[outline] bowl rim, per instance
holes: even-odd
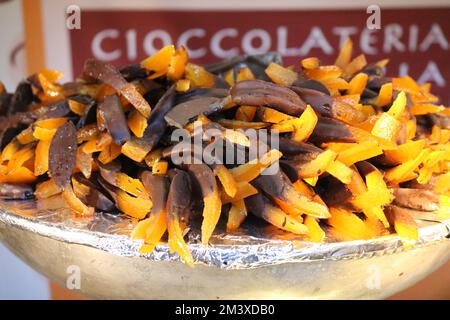
[[[360,240],[336,242],[314,243],[303,241],[281,240],[270,240],[246,244],[217,244],[205,246],[199,243],[188,243],[196,265],[203,265],[217,267],[223,269],[247,269],[286,263],[296,263],[326,260],[360,259],[383,255],[388,255],[408,250],[416,249],[450,239],[450,219],[439,221],[422,221],[419,230],[419,239],[415,245],[410,248],[405,248],[397,235],[393,234],[368,240]],[[167,243],[159,243],[151,254],[143,254],[138,251],[142,244],[142,240],[133,240],[127,235],[112,234],[96,231],[85,230],[74,227],[24,216],[4,209],[0,209],[0,240],[2,239],[1,224],[8,228],[16,228],[58,241],[67,243],[87,246],[125,257],[139,257],[154,261],[181,261],[178,255],[170,253]]]

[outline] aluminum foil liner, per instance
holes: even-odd
[[[308,243],[304,238],[277,229],[256,218],[249,217],[244,223],[239,233],[229,234],[224,232],[225,221],[221,221],[208,246],[202,245],[199,240],[199,222],[194,222],[189,234],[187,242],[196,264],[216,267],[222,269],[249,269],[292,262],[308,262],[322,260],[356,259],[395,253],[405,250],[397,236],[390,235],[375,239],[347,242],[335,242],[335,239],[329,238],[322,244]],[[137,251],[143,243],[128,236],[137,222],[123,215],[98,212],[91,219],[75,217],[69,208],[42,206],[35,200],[0,200],[0,222],[9,227],[20,228],[56,240],[93,247],[116,255],[128,257],[140,256],[153,261],[180,261],[179,256],[170,253],[167,244],[160,243],[151,254],[142,254]],[[450,231],[450,219],[440,220],[435,213],[422,213],[418,221],[420,228],[420,238],[415,247],[425,246],[449,237]]]

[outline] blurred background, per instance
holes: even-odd
[[[172,43],[186,46],[193,61],[208,63],[238,54],[277,51],[281,53],[286,64],[296,64],[302,57],[317,56],[325,64],[334,62],[340,44],[349,36],[353,39],[356,53],[364,53],[369,61],[375,62],[386,57],[390,59],[388,74],[410,75],[421,82],[431,82],[433,92],[439,95],[443,104],[450,104],[450,44],[450,0],[413,0],[377,1],[381,13],[373,31],[366,27],[367,18],[374,12],[367,9],[372,1],[343,0],[338,2],[331,0],[302,1],[286,0],[271,1],[257,0],[246,3],[237,0],[217,1],[188,0],[96,0],[0,0],[0,78],[10,92],[22,78],[45,67],[57,69],[66,73],[63,81],[72,79],[79,74],[85,59],[93,57],[118,65],[139,61],[166,45]],[[67,290],[36,273],[0,244],[0,299],[81,299],[88,298]],[[450,263],[447,264],[413,287],[396,295],[391,299],[450,299]]]

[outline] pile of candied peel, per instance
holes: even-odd
[[[304,59],[296,66],[283,66],[278,54],[239,56],[213,65],[201,66],[189,62],[186,49],[167,46],[138,64],[119,68],[97,60],[86,60],[83,73],[76,81],[62,84],[57,82],[63,75],[58,71],[45,69],[20,83],[13,95],[0,88],[0,196],[6,199],[36,198],[38,207],[46,209],[70,208],[75,215],[88,218],[100,211],[127,215],[136,222],[132,237],[145,240],[140,252],[149,254],[162,240],[188,264],[194,263],[185,239],[194,218],[201,220],[201,242],[207,245],[218,224],[223,223],[229,233],[237,232],[242,223],[252,223],[249,213],[288,233],[303,235],[306,241],[321,242],[326,238],[341,241],[372,238],[397,233],[406,246],[414,245],[418,238],[417,219],[439,220],[450,217],[450,109],[439,104],[439,99],[430,92],[430,83],[419,84],[409,77],[386,77],[384,70],[388,59],[368,65],[363,54],[352,58],[352,41],[347,39],[333,65],[323,65],[314,57]],[[223,146],[225,153],[239,149],[246,160],[240,163],[212,157],[208,162],[193,147],[195,140],[203,148]],[[276,139],[276,143],[246,136],[249,130]],[[181,142],[172,138],[180,129],[188,137]],[[213,128],[217,134],[213,137],[204,133]],[[249,152],[256,144],[261,152]]]

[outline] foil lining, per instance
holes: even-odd
[[[419,219],[419,240],[415,246],[409,249],[405,249],[396,235],[389,235],[375,239],[345,242],[336,242],[329,237],[324,244],[315,244],[307,241],[300,236],[293,235],[269,226],[257,219],[248,219],[237,234],[224,233],[224,221],[220,222],[209,246],[202,245],[199,240],[199,222],[193,224],[188,234],[188,245],[196,264],[201,264],[224,269],[248,269],[269,265],[320,260],[361,259],[379,255],[385,255],[433,244],[439,241],[449,241],[450,229],[450,219],[440,220],[432,213],[427,213]],[[117,255],[128,257],[138,256],[155,261],[180,261],[179,256],[170,253],[167,244],[160,243],[151,254],[142,254],[138,251],[143,241],[132,240],[129,236],[136,222],[126,216],[99,212],[93,218],[85,219],[74,216],[70,209],[46,205],[42,208],[35,200],[0,200],[0,222],[8,228],[19,228],[63,242],[90,246]]]

